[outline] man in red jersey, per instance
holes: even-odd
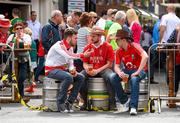
[[[109,43],[101,41],[101,36],[104,35],[104,30],[103,30],[98,27],[93,27],[91,32],[90,34],[92,42],[92,43],[89,44],[85,46],[84,51],[84,52],[88,51],[91,52],[90,56],[82,59],[83,63],[84,70],[81,73],[85,75],[86,80],[90,77],[101,77],[107,82],[107,86],[110,98],[110,105],[109,105],[111,109],[114,108],[114,92],[111,86],[109,81],[112,73],[113,73],[112,69],[112,64],[114,60],[114,53],[112,47]],[[81,89],[81,95],[84,100],[84,104],[81,108],[81,110],[86,110],[87,104],[87,89],[88,91],[87,80],[84,85]]]
[[[127,31],[123,30],[118,30],[116,36],[116,41],[119,47],[119,48],[116,53],[116,58],[115,65],[114,69],[116,73],[116,75],[113,75],[111,82],[112,82],[113,87],[114,87],[117,98],[121,103],[122,98],[122,94],[123,92],[121,86],[120,81],[122,81],[126,75],[127,73],[129,76],[129,82],[131,86],[131,91],[130,110],[130,114],[132,115],[136,115],[137,113],[138,104],[139,94],[139,83],[144,77],[145,79],[145,74],[144,69],[146,65],[148,57],[147,53],[145,52],[139,44],[133,42],[133,40],[129,35]],[[122,62],[124,66],[123,68],[119,66]],[[125,94],[123,98],[126,98]]]

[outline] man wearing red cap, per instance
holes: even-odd
[[[11,26],[11,23],[9,19],[0,19],[0,43],[6,44],[6,41],[8,37],[8,31]],[[3,48],[4,47],[0,46],[0,67],[2,68],[1,64],[6,62],[6,58],[4,53],[3,52]],[[0,88],[2,89],[1,86]]]
[[[8,31],[11,26],[10,20],[8,19],[0,19],[0,43],[5,43],[6,45],[6,41],[8,37]]]
[[[90,57],[82,58],[84,70],[83,69],[82,74],[84,74],[86,78],[86,80],[89,78],[87,77],[102,77],[107,83],[110,99],[109,98],[110,103],[109,108],[112,109],[114,108],[114,96],[113,91],[109,83],[110,83],[109,80],[113,72],[111,68],[112,68],[112,64],[114,60],[114,53],[111,45],[109,43],[101,41],[101,36],[104,35],[104,30],[103,30],[98,27],[93,27],[91,32],[90,34],[92,43],[89,44],[85,46],[84,51],[84,52],[87,51],[91,52]],[[81,108],[81,110],[86,110],[87,104],[87,83],[87,80],[82,88],[80,92],[82,97],[83,97],[84,103],[84,104]]]

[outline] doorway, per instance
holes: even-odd
[[[18,8],[21,12],[20,17],[24,19],[25,20],[27,20],[30,14],[30,5],[14,4],[0,3],[0,14],[6,15],[5,16],[5,18],[7,18],[11,20],[12,18],[13,20],[12,13],[12,9],[14,8]]]

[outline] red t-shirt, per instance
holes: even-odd
[[[136,48],[141,48],[141,46],[139,44],[135,43],[130,43],[132,44],[128,44],[128,47],[126,52],[124,49],[120,48],[117,50],[116,55],[116,64],[120,64],[122,60],[122,62],[123,62],[126,69],[131,70],[135,70],[139,68],[141,60],[141,52],[138,52],[140,51]]]
[[[131,28],[132,34],[132,36],[134,40],[134,42],[140,44],[141,31],[142,31],[141,25],[136,22],[134,22]]]
[[[177,51],[176,56],[176,65],[180,64],[180,51]]]
[[[0,32],[0,43],[2,43],[6,44],[7,39],[8,37],[8,33],[4,33]]]
[[[89,64],[93,64],[93,68],[96,69],[97,69],[103,66],[108,62],[106,61],[110,61],[113,62],[114,58],[114,53],[112,47],[109,43],[105,42],[104,43],[100,45],[100,46],[96,48],[93,44],[88,44],[84,49],[84,53],[87,50],[95,51],[91,53],[90,56],[91,57],[85,58],[85,56],[82,60],[82,61],[87,63]]]

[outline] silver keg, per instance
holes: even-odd
[[[58,111],[57,104],[57,98],[60,86],[60,82],[56,80],[51,78],[45,77],[43,83],[43,105],[47,107],[51,110],[54,111]]]
[[[107,89],[106,83],[105,83],[103,78],[89,78],[88,85],[88,108],[91,108],[91,110],[108,110],[109,104],[109,97]]]

